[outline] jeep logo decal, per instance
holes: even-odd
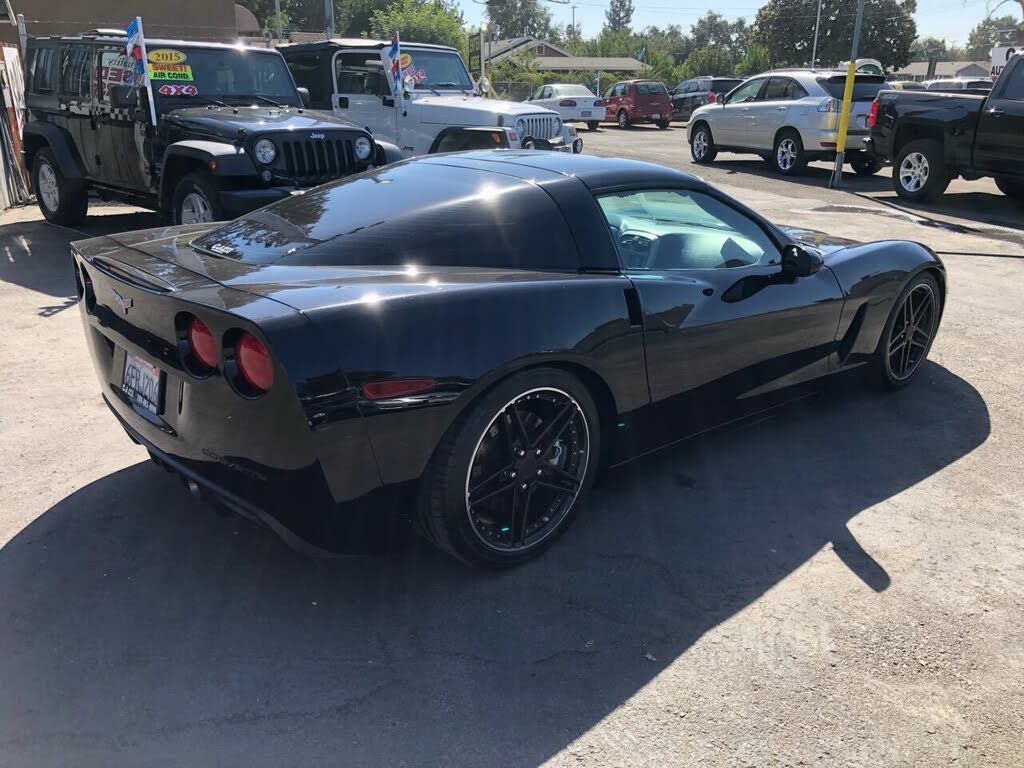
[[[322,133],[311,133],[310,136],[311,139],[325,139],[325,133],[320,132]]]

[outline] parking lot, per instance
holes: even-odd
[[[66,245],[84,236],[158,225],[156,215],[116,206],[98,207],[80,233],[45,224],[34,207],[0,214],[0,577],[0,765],[158,765],[626,765],[1015,765],[1024,753],[1024,569],[1022,509],[1024,238],[1019,211],[990,182],[954,182],[939,206],[912,208],[895,198],[886,170],[869,179],[846,174],[842,191],[825,189],[829,166],[814,163],[804,177],[781,180],[757,158],[722,154],[713,166],[692,166],[683,127],[582,130],[586,152],[639,158],[694,171],[773,219],[858,239],[913,238],[943,253],[949,276],[949,301],[930,360],[913,386],[887,396],[847,383],[753,423],[695,439],[614,472],[596,490],[587,512],[545,557],[508,573],[467,569],[412,538],[386,554],[315,561],[290,552],[273,534],[198,504],[126,437],[101,401],[82,336]]]

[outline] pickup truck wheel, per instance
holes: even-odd
[[[597,131],[599,128],[601,122],[594,120],[587,122],[588,129],[591,131]]]
[[[593,483],[599,464],[601,431],[598,410],[586,386],[572,374],[557,368],[534,368],[510,376],[481,397],[452,428],[439,445],[424,476],[420,501],[420,531],[440,548],[465,562],[486,567],[510,567],[536,556],[564,532],[581,507]]]
[[[856,175],[871,176],[875,174],[884,167],[884,161],[875,158],[855,157],[849,162]]]
[[[209,177],[202,173],[190,173],[183,176],[176,185],[173,197],[173,215],[175,224],[184,224],[207,223],[224,219],[225,214],[219,200],[216,187]]]
[[[33,162],[32,181],[38,204],[46,220],[62,226],[74,226],[81,223],[86,217],[88,206],[88,193],[85,184],[80,181],[66,179],[61,171],[50,148],[42,148],[36,154]]]
[[[690,141],[691,155],[695,163],[700,164],[709,164],[715,160],[717,152],[710,129],[707,124],[702,122],[697,124],[693,130]]]
[[[799,173],[806,167],[807,161],[801,138],[795,131],[790,130],[782,133],[776,139],[772,156],[771,164],[775,171],[781,175],[795,175]]]
[[[625,110],[619,110],[617,117],[617,124],[620,129],[627,129],[631,127],[631,122],[629,116]]]
[[[1024,201],[1024,179],[1001,176],[995,178],[995,183],[997,187],[1002,193],[1008,197],[1018,201]]]
[[[914,202],[931,202],[941,196],[951,181],[945,169],[942,145],[938,142],[930,140],[917,140],[909,143],[900,150],[893,164],[893,186],[899,196]]]

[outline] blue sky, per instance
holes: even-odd
[[[745,17],[751,21],[762,3],[755,0],[722,0],[723,5],[701,5],[695,0],[634,0],[635,10],[632,26],[637,29],[652,25],[662,26],[675,23],[687,28],[710,8],[730,18]],[[987,5],[995,0],[918,0],[917,26],[919,34],[944,38],[961,45],[965,43],[971,28],[985,16]],[[589,36],[597,33],[603,24],[607,3],[600,0],[575,0],[577,21],[582,23],[584,35]],[[469,24],[478,24],[484,17],[484,6],[472,0],[459,0],[466,20]],[[572,20],[571,6],[545,2],[557,23],[567,24]],[[1019,16],[1018,5],[1008,3],[997,12]]]

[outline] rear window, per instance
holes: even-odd
[[[247,215],[193,241],[192,246],[211,254],[244,262],[320,266],[403,265],[500,267],[575,271],[580,266],[575,244],[560,210],[544,191],[532,184],[507,176],[433,162],[413,161],[355,176],[313,189]]]
[[[741,79],[729,79],[719,78],[710,80],[710,86],[709,90],[716,93],[727,93],[743,82]]]
[[[969,81],[966,87],[970,89],[991,89],[993,86],[993,82],[990,80],[980,80],[976,81]]]
[[[663,84],[659,82],[641,82],[636,85],[636,91],[638,95],[667,95],[667,90]]]
[[[855,76],[853,94],[853,101],[857,102],[864,101],[873,101],[880,90],[887,90],[892,88],[885,80],[883,75],[863,75],[859,74]],[[818,78],[817,82],[834,98],[841,100],[844,96],[844,92],[846,81],[846,75],[837,75],[825,78]]]
[[[556,95],[561,96],[569,96],[590,97],[594,96],[593,92],[581,85],[558,85],[553,87]]]

